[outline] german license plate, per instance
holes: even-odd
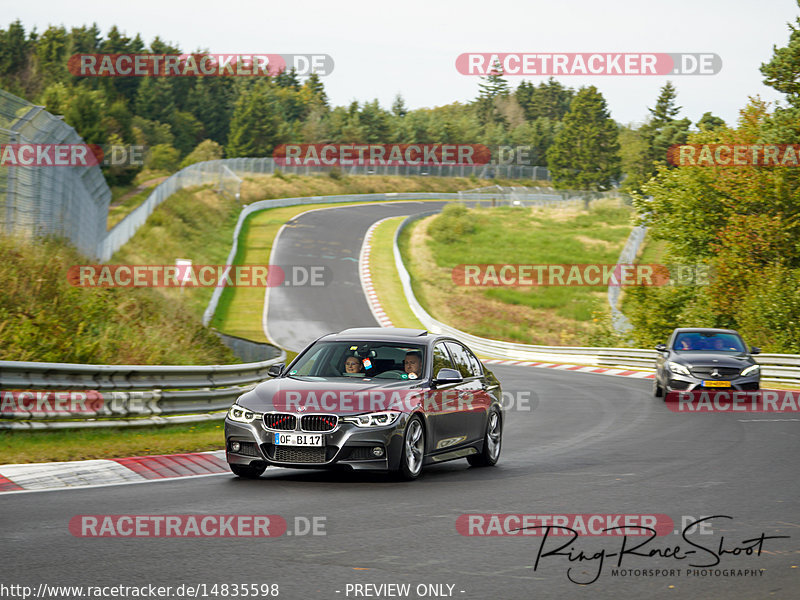
[[[323,446],[323,436],[319,434],[289,433],[276,433],[274,435],[274,445],[299,446],[304,446],[319,447]]]
[[[703,381],[703,387],[726,388],[732,387],[730,381]]]

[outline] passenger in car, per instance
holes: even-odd
[[[345,359],[344,370],[344,375],[348,376],[357,377],[364,377],[364,370],[362,362],[358,358],[354,356],[349,356]]]

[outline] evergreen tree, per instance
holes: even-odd
[[[29,66],[30,54],[34,47],[34,34],[27,38],[25,30],[20,21],[16,20],[8,26],[8,30],[0,30],[0,87],[18,95],[25,95],[28,91],[28,82],[25,77]]]
[[[143,77],[138,89],[135,104],[136,114],[147,119],[158,121],[165,123],[169,122],[169,119],[176,107],[172,95],[172,87],[167,78],[161,77]]]
[[[102,92],[77,87],[64,113],[64,118],[67,123],[76,129],[77,133],[89,144],[105,144],[108,139],[108,133],[104,125],[104,119],[106,112],[106,108],[103,98]]]
[[[95,53],[100,51],[103,38],[100,30],[96,23],[93,23],[91,27],[82,26],[72,28],[70,34],[71,47],[70,54],[83,53]]]
[[[514,94],[519,104],[525,112],[526,120],[533,120],[529,107],[534,91],[533,83],[522,80],[515,91]]]
[[[688,118],[680,119],[676,118],[683,107],[676,106],[677,92],[672,83],[668,81],[661,89],[654,108],[648,108],[650,119],[638,131],[645,143],[646,151],[641,155],[640,163],[627,173],[625,188],[634,191],[640,191],[643,185],[656,173],[657,165],[667,165],[667,152],[671,146],[685,143],[688,137],[691,122]]]
[[[409,113],[402,96],[399,92],[395,97],[392,106],[392,112],[396,117],[403,118]]]
[[[328,108],[328,99],[324,89],[324,86],[317,73],[311,73],[308,77],[303,85],[311,94],[317,103],[326,108]]]
[[[237,96],[236,83],[233,78],[225,77],[199,77],[187,96],[187,110],[193,114],[202,124],[206,137],[222,145],[226,145],[232,113]]]
[[[65,79],[68,72],[66,67],[68,44],[68,36],[66,30],[62,27],[49,26],[39,39],[36,45],[36,65],[41,85],[45,86]]]
[[[293,66],[290,70],[283,69],[274,79],[275,83],[279,87],[286,88],[290,88],[296,91],[299,91],[301,87],[296,70]]]
[[[558,187],[583,189],[608,190],[620,175],[619,143],[617,137],[617,125],[610,117],[605,100],[594,86],[581,88],[571,103],[569,112],[564,116],[562,128],[555,137],[553,143],[547,151],[547,161],[554,184]]]
[[[792,107],[800,108],[800,17],[798,17],[795,25],[789,24],[790,36],[788,45],[781,48],[773,47],[773,55],[770,61],[761,65],[760,70],[765,79],[763,83],[784,94]],[[800,0],[798,0],[798,6],[800,6]]]
[[[494,123],[501,124],[505,124],[505,120],[503,116],[497,109],[495,99],[509,96],[510,90],[509,85],[503,76],[502,66],[496,60],[488,75],[481,76],[479,84],[479,94],[476,100],[477,113],[482,124]]]
[[[286,141],[286,128],[281,119],[281,108],[277,100],[271,92],[268,82],[258,81],[249,92],[241,95],[236,102],[231,121],[229,137],[226,153],[228,157],[247,157],[270,156],[276,146]]]
[[[705,112],[701,118],[696,124],[699,130],[704,131],[714,131],[725,127],[726,125],[724,120],[715,116],[710,112]]]
[[[765,78],[764,83],[785,94],[789,107],[778,107],[765,123],[763,129],[766,141],[773,143],[800,143],[800,17],[798,17],[795,25],[789,24],[790,35],[789,44],[782,48],[774,47],[773,56],[770,61],[761,65],[760,69]]]
[[[380,107],[379,101],[376,99],[371,102],[364,104],[359,116],[359,121],[364,131],[365,137],[365,141],[369,143],[387,143],[391,141],[392,137],[392,119],[390,113]]]
[[[479,98],[493,98],[499,95],[506,95],[511,91],[508,83],[504,78],[504,73],[501,65],[499,61],[495,61],[488,75],[480,77],[479,90]]]

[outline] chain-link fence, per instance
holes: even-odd
[[[386,175],[409,176],[463,177],[519,179],[544,180],[549,181],[550,177],[548,169],[542,166],[492,164],[426,165],[368,165],[336,166],[308,165],[298,166],[278,165],[273,158],[238,158],[224,160],[227,165],[234,173],[263,174],[272,174],[277,170],[286,173],[301,175],[326,174],[335,171],[351,175]]]
[[[108,208],[111,192],[99,167],[10,165],[13,161],[0,161],[0,232],[10,236],[54,235],[66,237],[84,254],[94,256],[98,241],[105,237]],[[73,128],[42,109],[0,89],[0,145],[13,144],[84,144]]]
[[[601,192],[597,191],[558,189],[543,186],[539,187],[507,186],[494,185],[458,192],[460,197],[465,200],[475,197],[481,199],[492,198],[497,205],[526,206],[563,206],[567,204],[578,204],[588,209],[592,201],[605,198],[616,199],[622,204],[630,206],[633,202],[629,195],[618,190],[612,190]]]

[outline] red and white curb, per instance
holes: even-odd
[[[642,379],[654,379],[654,373],[649,371],[643,371],[615,368],[610,368],[571,364],[567,363],[556,363],[524,361],[493,359],[485,359],[481,362],[488,364],[515,366],[524,366],[581,372],[637,378]]]
[[[134,483],[156,480],[226,473],[230,473],[224,451],[207,452],[79,461],[43,463],[0,465],[0,492],[37,491]]]
[[[376,227],[385,221],[394,217],[390,217],[373,223],[367,231],[364,238],[359,257],[359,273],[362,286],[366,298],[371,311],[378,322],[382,327],[394,327],[393,323],[386,314],[380,303],[372,281],[371,273],[369,264],[373,234]]]

